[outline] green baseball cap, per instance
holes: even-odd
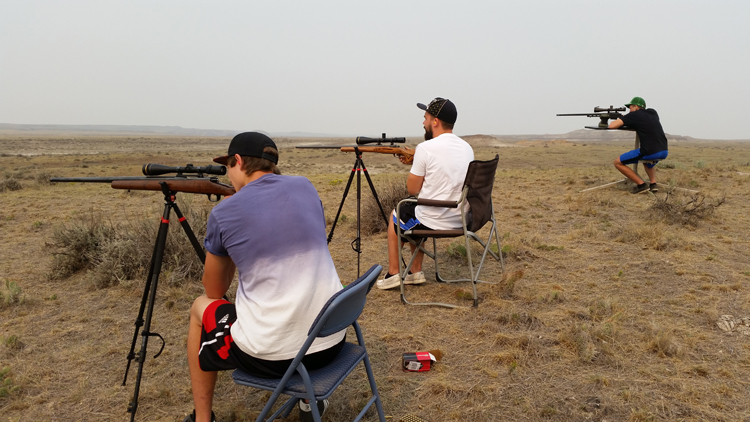
[[[633,97],[633,98],[630,103],[625,104],[626,107],[629,107],[631,105],[635,105],[645,109],[646,108],[646,104],[644,99],[640,97]]]

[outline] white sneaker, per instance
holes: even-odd
[[[421,284],[427,281],[422,270],[420,272],[409,274],[405,277],[404,282],[404,284]]]
[[[383,289],[381,290],[390,289],[396,287],[400,285],[400,277],[398,273],[389,277],[382,279],[378,280],[376,284],[377,284],[378,289]]]

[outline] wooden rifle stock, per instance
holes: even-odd
[[[386,154],[392,154],[396,156],[401,156],[405,157],[406,164],[409,164],[413,162],[414,154],[415,150],[410,149],[405,147],[404,148],[392,146],[362,146],[358,147],[343,147],[341,149],[342,152],[354,152],[356,148],[361,152],[370,152]]]
[[[233,187],[210,179],[202,178],[193,179],[177,180],[147,180],[143,179],[139,180],[115,180],[111,182],[111,187],[115,189],[140,190],[162,191],[160,183],[166,183],[169,190],[175,192],[181,192],[223,196],[229,196],[236,193]]]

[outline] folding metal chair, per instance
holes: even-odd
[[[478,306],[476,283],[497,284],[479,279],[479,274],[488,253],[501,264],[501,270],[504,274],[504,265],[492,200],[492,192],[499,154],[492,161],[473,161],[469,164],[461,196],[458,201],[444,201],[425,198],[414,199],[410,198],[400,201],[396,211],[398,216],[402,204],[413,202],[420,206],[459,208],[461,212],[462,228],[451,230],[412,230],[402,231],[400,225],[396,224],[400,252],[402,247],[402,235],[417,247],[405,269],[403,260],[399,260],[401,299],[404,304],[440,306],[455,308],[459,306],[437,302],[409,302],[406,298],[404,280],[410,269],[419,250],[434,260],[436,277],[437,282],[471,282],[473,293],[473,307]],[[471,278],[445,280],[440,275],[436,242],[436,238],[452,238],[461,236],[465,237],[465,244]],[[470,238],[476,241],[484,248],[480,262],[475,271],[472,260]],[[485,226],[489,221],[492,225],[486,243],[475,233]],[[433,252],[431,253],[423,247],[427,238],[433,238]],[[497,246],[497,253],[491,247],[493,236]]]
[[[315,401],[327,399],[360,362],[364,362],[366,373],[373,396],[364,407],[354,421],[360,421],[371,406],[375,404],[380,421],[385,422],[385,417],[381,402],[359,324],[356,321],[364,308],[366,296],[382,270],[381,265],[374,265],[359,278],[331,297],[322,309],[308,332],[308,337],[287,371],[282,378],[272,379],[259,378],[246,373],[239,369],[235,370],[232,375],[235,383],[273,392],[256,421],[260,422],[264,420],[281,394],[290,395],[290,399],[285,403],[267,420],[271,421],[281,415],[287,417],[300,399],[306,399],[310,401],[313,420],[320,422],[320,415]],[[353,325],[358,344],[347,342],[333,362],[323,368],[308,371],[301,362],[315,338],[329,336]]]

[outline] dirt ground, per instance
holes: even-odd
[[[750,327],[750,268],[750,215],[750,142],[671,142],[669,158],[658,166],[659,194],[630,195],[623,184],[582,193],[578,191],[622,179],[610,163],[633,145],[629,142],[522,141],[510,144],[483,135],[469,138],[479,160],[500,156],[493,197],[506,258],[504,275],[497,261],[486,261],[481,278],[498,284],[479,284],[480,306],[452,309],[401,305],[398,292],[373,290],[360,320],[388,421],[400,421],[412,415],[428,421],[569,420],[614,421],[685,420],[750,421]],[[48,176],[138,176],[143,163],[206,165],[226,150],[229,138],[46,136],[13,135],[0,140],[0,337],[0,421],[123,421],[137,375],[132,367],[126,387],[121,384],[146,277],[122,281],[104,289],[93,286],[85,272],[60,280],[50,280],[52,233],[85,217],[152,221],[157,226],[163,206],[159,193],[114,191],[106,184],[46,183]],[[165,276],[157,296],[152,329],[167,341],[162,355],[153,359],[160,346],[158,338],[150,341],[140,392],[138,421],[179,421],[193,408],[185,351],[189,307],[202,290],[199,281]],[[334,149],[295,149],[296,145],[351,143],[350,139],[289,139],[279,139],[281,172],[309,177],[320,193],[330,223],[334,221],[355,157]],[[219,377],[214,409],[220,421],[254,421],[267,394],[234,385],[228,372]],[[357,255],[350,246],[356,235],[356,177],[329,246],[344,284],[358,277]],[[326,420],[352,419],[368,392],[364,375],[352,375],[332,397]],[[428,283],[407,288],[411,300],[435,298],[469,306],[462,293],[470,286],[435,283],[433,262],[424,261]],[[405,180],[409,168],[389,155],[366,154],[363,159],[378,191],[393,180]],[[428,373],[405,373],[400,370],[401,353],[440,349],[444,358]],[[363,235],[360,272],[375,264],[386,264],[385,234]],[[438,242],[441,265],[449,275],[469,271],[453,240]],[[698,191],[706,204],[723,204],[685,224],[677,217],[692,205],[689,191],[675,190],[663,206],[671,186]],[[204,197],[181,194],[177,200],[211,207]],[[371,195],[366,179],[362,177],[362,203]],[[372,411],[365,420],[378,420]]]

